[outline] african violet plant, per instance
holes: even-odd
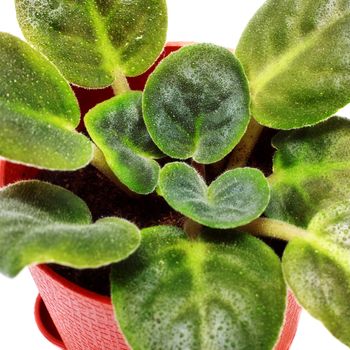
[[[30,45],[6,33],[0,34],[0,155],[6,159],[43,169],[69,171],[82,168],[90,163],[124,189],[137,195],[148,195],[155,191],[175,210],[186,217],[184,228],[165,226],[150,227],[140,231],[134,224],[123,219],[108,217],[92,222],[90,210],[84,202],[66,189],[38,180],[19,182],[0,191],[0,272],[12,277],[27,265],[52,262],[76,268],[95,268],[112,264],[111,294],[117,318],[132,349],[273,349],[282,325],[286,302],[286,284],[291,289],[302,306],[321,321],[339,339],[350,347],[350,153],[349,149],[350,121],[332,115],[350,101],[350,1],[332,0],[268,0],[251,21],[242,36],[235,55],[227,49],[209,44],[186,46],[162,61],[147,81],[144,92],[129,91],[126,77],[137,76],[149,68],[161,52],[166,39],[167,13],[165,0],[89,0],[77,2],[66,0],[16,0],[18,20]],[[68,82],[87,88],[113,86],[116,96],[92,108],[84,118],[89,137],[75,131],[80,119],[79,106]],[[275,150],[273,175],[266,179],[261,170],[245,167],[264,127],[283,129],[272,140]],[[281,262],[271,248],[253,234],[289,241]],[[219,173],[214,182],[207,183],[206,172],[209,168]]]

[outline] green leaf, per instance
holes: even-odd
[[[229,153],[239,141],[245,132],[249,121],[249,89],[242,67],[233,54],[226,49],[211,44],[199,44],[185,47],[163,60],[150,77],[145,87],[143,103],[144,117],[147,128],[153,140],[164,153],[174,158],[181,159],[193,158],[199,163],[205,164],[217,162]]]
[[[350,218],[350,198],[346,201],[334,204],[316,215],[311,222],[308,229],[311,233],[307,239],[295,239],[288,244],[283,259],[283,269],[287,281],[301,305],[316,318],[320,319],[333,335],[350,347]]]
[[[208,187],[201,176],[191,167],[184,163],[174,162],[166,165],[161,171],[159,185],[160,193],[171,207],[195,221],[207,226],[215,228],[234,228],[248,223],[260,216],[267,206],[269,201],[269,186],[264,176],[259,170],[251,168],[243,168],[231,170],[226,172],[219,177]]]
[[[140,234],[136,226],[125,220],[117,218],[104,218],[92,223],[90,211],[84,202],[72,193],[62,188],[47,183],[36,181],[25,181],[7,187],[0,191],[0,271],[9,276],[16,276],[26,265],[53,262],[77,268],[95,268],[125,259],[139,246]]]
[[[278,258],[268,246],[252,236],[230,232],[219,243],[208,240],[194,241],[187,240],[183,231],[175,227],[159,226],[143,230],[141,248],[131,257],[122,263],[114,265],[112,272],[112,298],[117,318],[130,346],[135,350],[151,349],[155,350],[186,349],[197,350],[208,349],[271,350],[276,342],[283,320],[286,297],[286,290]],[[217,237],[219,233],[225,235],[222,230],[212,235]]]
[[[270,178],[271,192],[271,200],[266,214],[271,217],[289,222],[299,226],[306,227],[314,215],[320,210],[335,202],[347,197],[350,198],[350,151],[349,147],[350,133],[350,121],[345,119],[335,117],[314,127],[286,132],[280,132],[273,140],[273,145],[278,149],[274,158],[274,175]]]
[[[122,73],[128,76],[138,76],[150,67],[162,50],[166,39],[167,23],[167,10],[165,0],[131,0],[127,1],[115,0],[92,0],[80,1],[62,0],[58,1],[50,0],[16,0],[17,17],[25,38],[46,55],[50,60],[56,64],[67,79],[75,84],[87,87],[103,87],[111,85],[117,76]]]
[[[86,166],[92,158],[92,145],[86,137],[74,131],[80,120],[80,113],[77,101],[70,87],[55,67],[44,57],[33,49],[27,44],[7,33],[0,33],[0,156],[10,160],[42,168],[57,170],[74,170]]]
[[[260,124],[279,129],[289,129],[312,125],[317,123],[336,113],[339,109],[350,102],[350,62],[348,55],[350,48],[350,8],[347,1],[337,0],[306,0],[300,1],[268,0],[257,13],[246,28],[238,45],[236,53],[246,71],[250,86],[252,98],[251,113]]]
[[[113,98],[96,106],[85,115],[85,124],[90,136],[103,153],[109,166],[114,173],[120,180],[124,184],[131,190],[140,194],[147,194],[153,192],[158,182],[160,166],[153,158],[159,158],[163,156],[151,139],[144,124],[142,113],[142,92],[131,92]]]

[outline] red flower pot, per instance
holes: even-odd
[[[84,289],[70,282],[56,273],[46,265],[40,265],[29,268],[38,287],[40,295],[37,300],[35,310],[36,321],[44,336],[54,344],[64,349],[71,350],[130,350],[115,320],[110,298],[102,296]],[[289,294],[284,326],[278,343],[274,350],[288,350],[295,335],[301,310],[293,296]],[[38,170],[0,160],[0,187],[20,180],[34,178],[38,174]],[[82,116],[95,105],[113,96],[112,88],[97,90],[86,90],[74,87],[75,92],[79,100]],[[128,79],[132,90],[142,90],[148,76],[153,70],[156,64],[170,53],[184,45],[180,43],[169,43],[157,63],[146,73],[136,78]]]
[[[36,305],[36,320],[40,330],[46,338],[63,349],[72,350],[130,350],[114,319],[112,306],[110,299],[88,291],[68,281],[56,273],[45,265],[39,265],[30,269],[34,279],[39,289],[40,294],[49,312],[49,316],[39,298]],[[297,328],[300,312],[300,308],[291,293],[288,296],[288,303],[284,326],[278,343],[274,350],[288,350],[294,338]],[[54,326],[56,324],[57,332]],[[52,317],[53,325],[50,316]]]

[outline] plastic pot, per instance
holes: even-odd
[[[69,349],[99,350],[103,349],[128,350],[129,348],[113,317],[112,305],[109,298],[90,292],[70,282],[50,269],[46,264],[30,267],[31,272],[40,292],[35,304],[35,319],[41,333],[52,343],[62,349]],[[289,292],[287,310],[283,330],[275,350],[288,350],[294,338],[298,324],[300,312],[300,307],[295,301],[294,297]]]
[[[63,349],[72,350],[130,350],[115,320],[110,298],[102,296],[84,289],[70,282],[56,273],[47,265],[40,265],[29,268],[38,287],[40,295],[37,300],[35,308],[35,317],[39,328],[45,337],[53,343]],[[288,350],[294,338],[297,328],[301,309],[297,304],[293,296],[289,294],[284,326],[278,343],[274,350]],[[0,187],[20,180],[34,178],[38,175],[38,170],[0,160]],[[73,87],[80,105],[82,116],[91,108],[97,104],[113,96],[112,88],[97,90],[86,90],[81,88]],[[128,79],[132,90],[142,90],[148,76],[161,59],[185,44],[181,43],[169,43],[155,65],[144,74],[136,78]]]
[[[29,268],[39,289],[40,295],[44,302],[49,312],[48,314],[40,299],[37,300],[35,310],[38,327],[46,338],[63,349],[72,350],[130,350],[113,317],[113,311],[110,299],[88,291],[68,281],[64,278],[56,273],[45,264]],[[284,326],[278,343],[274,350],[288,350],[294,338],[297,328],[300,312],[300,308],[291,293],[288,296],[288,303]]]

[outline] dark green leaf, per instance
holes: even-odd
[[[92,223],[90,211],[82,200],[63,188],[39,181],[26,181],[9,186],[0,191],[0,271],[9,276],[16,276],[26,265],[53,262],[77,268],[95,268],[125,259],[138,247],[140,239],[139,231],[136,226],[125,220],[117,218],[104,218]]]
[[[77,101],[71,89],[60,73],[48,60],[25,43],[9,34],[0,32],[0,156],[14,161],[31,165],[42,168],[58,170],[73,170],[86,166],[92,158],[92,146],[86,137],[74,131],[80,121],[80,113]]]
[[[189,241],[181,230],[174,227],[160,226],[143,230],[141,247],[131,258],[113,267],[112,278],[112,298],[118,320],[129,343],[134,350],[150,349],[154,350],[183,349],[199,350],[208,349],[271,350],[276,342],[283,320],[286,297],[286,290],[278,258],[269,247],[257,239],[247,235],[230,232],[225,239],[215,243],[207,240]],[[211,236],[226,235],[222,230]]]
[[[301,305],[315,317],[321,320],[328,329],[341,341],[350,347],[350,199],[346,201],[335,204],[317,214],[310,223],[308,229],[311,233],[307,239],[296,239],[289,243],[283,258],[283,265],[285,277]]]
[[[259,170],[250,168],[243,168],[227,171],[218,178],[208,187],[201,176],[191,167],[184,163],[177,162],[167,164],[161,171],[159,185],[160,192],[171,207],[195,221],[207,226],[215,228],[234,228],[248,223],[260,216],[268,204],[269,200],[269,186],[264,176]]]
[[[273,140],[273,145],[278,149],[274,159],[274,175],[270,178],[271,192],[271,201],[266,212],[268,216],[301,226],[306,227],[313,216],[320,210],[335,202],[347,197],[350,198],[350,150],[349,146],[350,134],[350,121],[342,118],[333,118],[314,127],[286,132],[280,132]]]
[[[79,85],[89,87],[102,87],[111,85],[116,77],[121,72],[128,76],[136,76],[144,72],[155,60],[160,53],[165,43],[167,26],[167,12],[165,0],[131,0],[127,1],[117,0],[90,0],[82,1],[60,0],[16,0],[17,17],[25,37],[51,60],[56,64],[68,80]]]
[[[338,0],[298,0],[294,1],[278,0],[268,0],[253,18],[244,32],[236,51],[238,57],[242,63],[248,76],[252,98],[252,115],[260,124],[279,129],[291,129],[315,124],[334,114],[342,107],[350,102],[350,62],[348,53],[350,52],[350,9],[348,1]]]
[[[160,158],[162,154],[153,143],[145,127],[142,115],[142,92],[131,92],[113,98],[96,106],[96,107],[89,111],[85,118],[85,124],[90,136],[103,153],[110,168],[123,184],[133,191],[142,194],[147,194],[153,192],[158,182],[160,168],[157,162],[152,158]]]
[[[152,139],[162,151],[173,158],[186,159],[191,157],[200,163],[206,164],[215,162],[221,159],[230,152],[243,136],[249,121],[249,88],[242,67],[233,54],[226,49],[217,46],[206,44],[199,44],[185,47],[163,60],[149,79],[145,87],[143,105],[145,122]]]

